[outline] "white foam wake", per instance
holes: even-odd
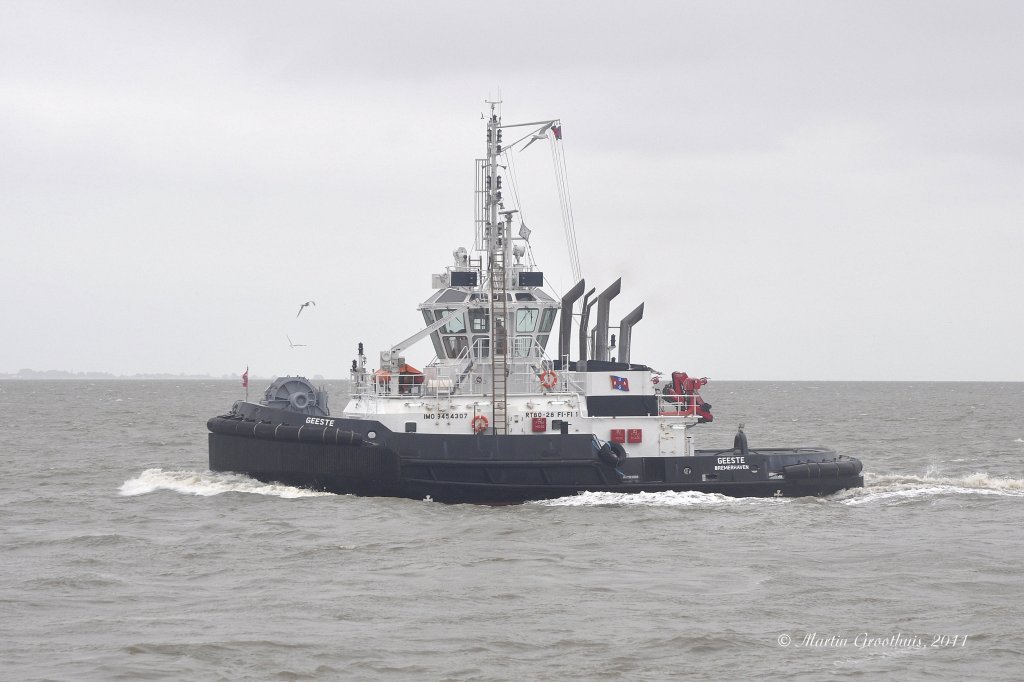
[[[715,493],[705,493],[693,491],[673,492],[647,492],[631,493],[591,492],[587,491],[575,495],[549,500],[536,501],[531,503],[543,506],[652,506],[656,507],[695,506],[713,506],[771,502],[776,503],[783,500],[772,498],[735,498]]]
[[[982,472],[978,472],[962,477],[946,477],[927,474],[923,476],[896,474],[865,474],[865,488],[847,490],[834,496],[846,505],[856,505],[880,501],[905,501],[923,497],[950,495],[988,495],[1014,497],[1024,497],[1024,480],[1005,477],[995,477]]]
[[[279,484],[266,484],[244,475],[223,473],[187,471],[165,471],[159,468],[145,470],[135,478],[125,481],[117,491],[123,496],[133,496],[146,494],[159,490],[167,490],[184,494],[203,496],[211,496],[229,492],[237,492],[273,496],[284,498],[295,498],[327,496],[331,493],[313,491]]]
[[[865,474],[865,487],[845,490],[818,500],[825,503],[832,501],[847,505],[856,505],[888,501],[898,503],[924,497],[952,495],[967,495],[1024,497],[1024,480],[1004,477],[997,477],[978,472],[964,477],[945,477],[927,474],[923,476],[892,474],[879,475],[870,473]],[[657,507],[718,506],[785,503],[801,498],[734,498],[714,493],[686,492],[645,492],[635,493],[587,492],[557,499],[536,501],[531,504],[546,506],[644,506]]]

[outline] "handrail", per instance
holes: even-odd
[[[700,398],[699,394],[668,394],[656,393],[658,412],[659,416],[667,416],[694,417],[701,416],[700,409],[700,405],[704,402]]]

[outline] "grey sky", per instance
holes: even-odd
[[[271,3],[7,2],[0,4],[0,299],[6,329],[0,341],[0,373],[28,367],[117,372],[300,373],[344,377],[358,340],[372,355],[420,328],[416,305],[430,294],[430,274],[449,264],[454,247],[472,245],[472,160],[483,153],[482,101],[501,89],[506,121],[561,117],[584,276],[600,290],[621,273],[624,291],[612,307],[613,322],[644,300],[647,315],[634,332],[634,360],[722,379],[1024,380],[1024,223],[1024,6],[1012,2],[514,3],[501,12],[482,2]],[[557,293],[571,285],[548,150],[539,144],[518,157],[526,217],[539,260]],[[428,343],[408,353],[415,364],[433,356]],[[318,304],[295,319],[298,303],[311,299]]]

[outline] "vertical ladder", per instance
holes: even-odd
[[[478,273],[479,280],[482,284],[483,280],[483,261],[482,257],[476,257],[470,256],[469,261],[469,266]]]
[[[490,283],[490,295],[492,376],[491,380],[492,394],[492,421],[493,433],[497,435],[507,435],[507,391],[509,339],[508,329],[507,281],[504,258],[504,249],[499,249],[491,252]]]

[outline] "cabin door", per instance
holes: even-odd
[[[692,446],[690,442],[690,438],[682,424],[662,424],[659,437],[659,451],[662,456],[686,456],[692,454]]]

